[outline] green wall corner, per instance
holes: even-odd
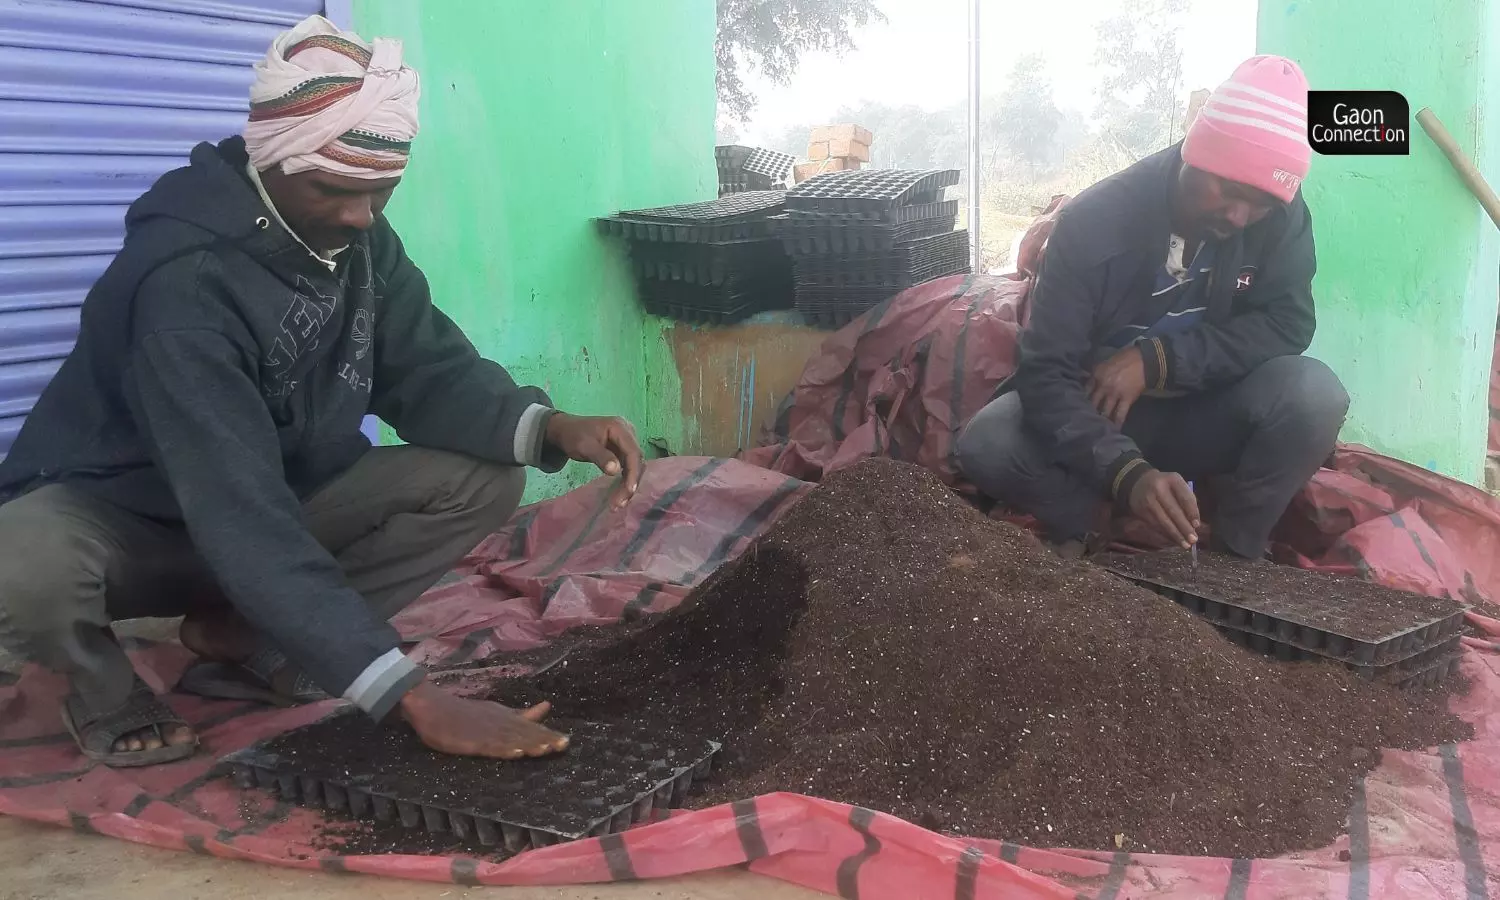
[[[1258,26],[1259,52],[1287,55],[1303,66],[1313,89],[1398,90],[1412,105],[1410,157],[1315,157],[1303,191],[1314,217],[1319,269],[1314,286],[1319,322],[1311,353],[1330,364],[1343,379],[1353,401],[1342,437],[1473,484],[1480,483],[1485,456],[1488,384],[1500,285],[1500,235],[1416,122],[1415,111],[1429,106],[1492,181],[1500,183],[1500,0],[1262,0]]]
[[[714,160],[714,5],[696,0],[546,0],[425,0],[421,4],[354,0],[354,24],[361,36],[401,38],[408,63],[422,75],[421,121],[411,166],[387,210],[409,253],[430,279],[435,302],[463,328],[483,354],[505,365],[519,382],[541,385],[566,412],[622,415],[635,423],[643,445],[655,439],[678,451],[693,431],[681,408],[681,382],[674,362],[667,323],[644,314],[636,299],[623,250],[595,232],[594,218],[620,210],[712,199],[718,186]],[[555,496],[597,477],[594,468],[574,463],[557,476],[531,472],[527,501]]]

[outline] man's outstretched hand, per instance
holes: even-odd
[[[1195,496],[1185,480],[1178,474],[1153,470],[1138,479],[1129,495],[1129,506],[1133,514],[1147,522],[1184,549],[1190,548],[1198,540],[1197,529],[1202,526]]]
[[[1123,426],[1131,408],[1144,392],[1146,387],[1146,376],[1144,362],[1137,347],[1129,346],[1097,365],[1092,371],[1089,386],[1089,399],[1097,411],[1118,426]]]
[[[515,710],[494,702],[456,697],[425,680],[407,693],[400,702],[401,713],[424,743],[432,749],[445,754],[486,757],[508,760],[549,755],[564,750],[569,742],[568,737],[539,724],[551,707],[544,702],[523,710]]]
[[[642,452],[630,423],[618,417],[581,417],[559,412],[552,415],[547,425],[546,441],[573,460],[592,463],[609,476],[624,475],[614,493],[611,505],[617,509],[624,507],[637,491],[644,464]]]

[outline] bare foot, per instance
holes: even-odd
[[[150,726],[117,739],[111,748],[115,752],[134,752],[159,749],[164,746],[178,746],[192,744],[197,740],[196,735],[189,726],[177,724]]]

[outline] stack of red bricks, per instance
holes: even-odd
[[[870,162],[870,147],[873,142],[873,136],[869,130],[854,124],[820,126],[812,131],[808,151],[808,161],[797,165],[794,170],[794,183],[800,183],[820,174],[828,172],[860,169],[866,163]]]

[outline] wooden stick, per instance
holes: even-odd
[[[1496,225],[1500,228],[1500,199],[1482,175],[1445,127],[1428,107],[1417,111],[1416,118],[1431,139],[1446,156],[1461,179]]]

